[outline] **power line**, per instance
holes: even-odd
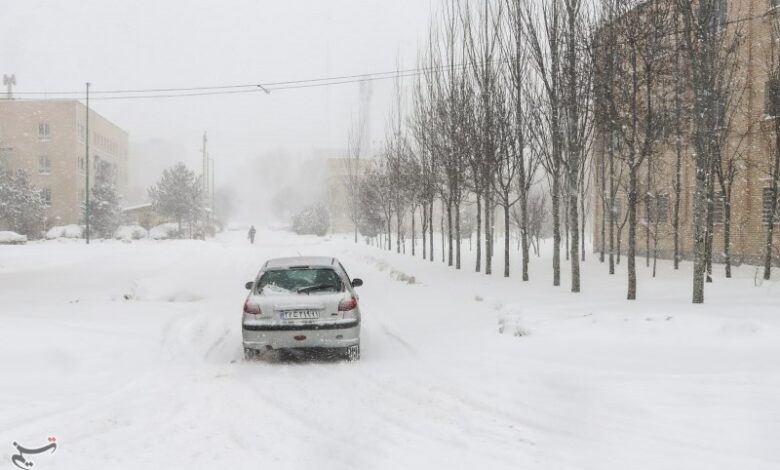
[[[440,73],[466,67],[471,63],[466,62],[453,65],[445,65],[430,67],[422,67],[400,70],[328,77],[259,83],[217,85],[213,86],[181,87],[136,89],[90,90],[91,100],[102,100],[163,99],[173,98],[241,94],[312,88],[364,82],[413,77],[431,73]],[[20,92],[16,91],[14,95],[31,96],[20,100],[38,100],[42,99],[59,100],[79,99],[85,95],[82,91],[38,91]],[[744,17],[740,17],[722,22],[721,27],[745,22],[763,18],[767,15],[763,13]],[[661,35],[663,37],[692,31],[688,29],[680,29]],[[591,48],[611,47],[615,43],[600,45],[591,44]],[[32,96],[48,96],[72,96],[60,98],[32,98]],[[509,60],[500,60],[499,62],[512,62]]]
[[[350,83],[391,79],[398,77],[406,77],[415,76],[431,72],[437,73],[466,65],[459,64],[455,66],[445,66],[418,68],[392,71],[297,80],[292,80],[262,83],[191,87],[108,90],[91,90],[91,95],[100,94],[104,95],[111,94],[117,95],[132,94],[166,93],[137,96],[125,96],[93,97],[94,100],[149,98],[165,98],[245,93],[254,93],[260,91],[267,91],[317,87]],[[24,95],[28,96],[41,95],[52,95],[57,96],[68,95],[83,96],[83,91],[31,91],[29,92],[15,92],[15,95]]]

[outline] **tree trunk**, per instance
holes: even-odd
[[[396,222],[396,250],[399,255],[401,252],[401,215],[400,217],[401,211],[397,211]]]
[[[429,253],[430,261],[434,263],[434,211],[434,199],[432,199],[429,205],[429,247],[430,245]]]
[[[445,261],[445,255],[446,251],[445,246],[445,236],[444,207],[444,203],[442,200],[442,209],[440,217],[441,229],[441,255],[442,263],[446,262]]]
[[[601,158],[600,172],[601,194],[601,213],[600,236],[601,240],[600,247],[600,254],[599,259],[601,263],[605,263],[606,241],[606,220],[607,216],[606,207],[606,164],[605,157],[602,153]]]
[[[730,243],[731,219],[731,192],[729,188],[725,196],[724,207],[724,250],[725,272],[726,278],[731,278],[732,276],[731,268]]]
[[[658,224],[656,224],[656,236],[654,237],[653,246],[653,256],[652,277],[655,278],[656,276],[657,269],[658,247]]]
[[[580,251],[581,261],[584,262],[586,261],[586,255],[585,244],[586,240],[585,233],[586,228],[585,205],[585,196],[584,189],[585,185],[584,182],[580,185],[581,187],[579,198],[580,210],[579,214],[580,226]]]
[[[706,182],[707,174],[707,168],[700,162],[706,158],[704,155],[697,155],[697,160],[696,181],[694,196],[694,212],[693,216],[694,234],[694,246],[693,291],[692,299],[694,304],[704,303],[704,275],[706,267],[706,254],[705,250],[706,236],[706,224],[707,186]]]
[[[527,202],[527,191],[524,191],[519,202],[520,206],[521,226],[521,239],[522,261],[522,280],[526,283],[529,279],[529,248]]]
[[[552,177],[552,207],[553,229],[553,286],[560,286],[560,249],[561,239],[560,216],[560,188],[559,175],[553,174]]]
[[[615,199],[616,195],[615,181],[614,162],[614,151],[611,138],[610,137],[609,152],[610,192],[609,206],[609,275],[615,275],[615,229],[616,221],[615,217],[616,207],[616,203]]]
[[[770,208],[767,227],[767,242],[764,263],[764,280],[771,280],[773,241],[774,226],[776,221],[775,216],[777,212],[778,200],[778,189],[780,177],[780,120],[775,119],[775,147],[774,164],[772,170],[772,182],[770,194],[771,199],[770,204]]]
[[[455,239],[456,243],[455,250],[455,266],[457,270],[461,270],[461,246],[460,207],[460,202],[456,201],[454,205],[455,211]]]
[[[426,244],[427,238],[426,239],[427,233],[427,209],[426,204],[422,204],[421,209],[422,225],[421,229],[422,233],[422,256],[423,260],[427,260],[427,248]]]
[[[476,205],[477,209],[476,218],[476,257],[475,272],[481,272],[482,241],[482,215],[481,196],[480,192],[476,192]]]
[[[566,195],[560,194],[564,202],[563,208],[564,214],[564,224],[565,246],[565,260],[569,261],[571,251],[570,248],[570,207],[569,209],[570,199]]]
[[[453,251],[453,229],[452,208],[453,204],[451,198],[448,198],[447,203],[447,236],[448,244],[447,242],[448,254],[447,258],[448,262],[448,266],[453,266],[454,262]]]
[[[651,174],[652,170],[650,157],[648,154],[647,159],[647,168],[645,194],[644,200],[645,204],[645,249],[646,267],[650,267],[650,255],[651,257],[650,246],[651,232],[650,227],[651,215],[651,211],[650,207],[651,203],[651,193],[652,189],[651,184]]]
[[[492,202],[490,193],[488,190],[485,195],[485,240],[486,244],[485,251],[485,275],[492,275],[493,240],[492,221],[494,216],[492,213]]]
[[[707,195],[707,213],[706,217],[707,231],[705,246],[706,260],[706,270],[707,274],[705,280],[708,284],[712,282],[713,243],[714,241],[714,216],[713,212],[714,200],[714,182],[713,178],[714,169],[711,168],[709,172]]]
[[[571,254],[570,258],[571,266],[571,291],[574,293],[580,293],[580,260],[579,256],[580,240],[580,228],[578,218],[578,195],[576,187],[570,187],[569,201],[570,211],[571,243]],[[573,181],[570,185],[574,185]]]
[[[392,240],[391,236],[392,230],[392,216],[389,216],[387,220],[387,232],[386,236],[387,248],[388,251],[392,251]]]
[[[416,239],[415,212],[415,208],[414,204],[411,208],[411,254],[414,258],[415,255]]]
[[[637,295],[636,288],[636,265],[635,267],[636,247],[637,217],[636,211],[637,203],[637,171],[635,167],[630,167],[628,203],[629,219],[628,251],[627,255],[628,271],[628,287],[627,300],[635,300]]]
[[[504,277],[510,277],[510,233],[509,206],[508,201],[505,201],[504,210],[504,223],[505,227],[504,240]]]
[[[678,118],[678,130],[676,154],[675,194],[675,201],[673,227],[674,243],[674,269],[679,270],[680,254],[680,212],[681,206],[682,184],[681,180],[682,178],[682,146],[681,142],[682,138],[679,134],[679,127],[681,124]]]

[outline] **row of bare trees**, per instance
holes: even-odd
[[[723,253],[727,277],[731,277],[731,203],[737,178],[746,166],[744,141],[755,125],[746,116],[747,77],[739,74],[744,33],[724,0],[544,0],[450,0],[431,22],[427,43],[418,55],[418,73],[408,94],[403,94],[399,79],[383,152],[368,172],[352,165],[349,189],[356,228],[362,219],[382,222],[383,246],[401,252],[408,219],[411,223],[412,255],[416,254],[416,220],[420,221],[423,257],[434,261],[434,232],[437,221],[442,235],[441,259],[461,270],[461,245],[463,215],[464,205],[476,209],[476,271],[492,274],[497,240],[503,238],[503,275],[510,276],[510,227],[518,228],[523,282],[529,280],[530,250],[546,218],[552,228],[552,284],[560,286],[563,257],[569,262],[571,292],[581,291],[580,262],[585,259],[585,228],[591,199],[598,205],[599,258],[613,275],[624,253],[627,267],[627,299],[637,298],[637,253],[644,251],[647,266],[655,269],[660,239],[673,239],[675,268],[679,267],[684,239],[685,167],[693,167],[692,251],[694,256],[693,302],[703,302],[705,280],[711,280],[716,216],[723,218]],[[767,128],[774,137],[768,171],[774,198],[767,231],[766,278],[770,276],[780,160],[780,118]],[[767,54],[769,73],[780,81],[780,49],[774,40]],[[440,221],[434,220],[434,207],[440,207]],[[625,228],[627,247],[621,247]]]

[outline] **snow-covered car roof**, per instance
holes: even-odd
[[[291,257],[271,259],[267,261],[264,267],[266,269],[281,269],[293,267],[304,266],[310,267],[315,266],[332,266],[336,264],[336,258],[320,256],[316,257],[312,256],[306,257]]]

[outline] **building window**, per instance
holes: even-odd
[[[38,126],[38,132],[39,140],[44,142],[50,140],[50,126],[48,122],[41,122]]]
[[[780,116],[780,80],[774,78],[767,81],[765,87],[765,97],[766,115],[769,117],[776,117]]]
[[[669,194],[663,194],[656,197],[656,202],[658,213],[658,219],[659,223],[668,223],[669,218],[670,198]]]
[[[48,188],[43,188],[41,191],[41,197],[45,206],[49,208],[52,204],[52,199],[51,190]]]
[[[51,159],[47,156],[40,156],[39,159],[39,175],[51,175]]]
[[[78,124],[78,137],[80,142],[85,142],[86,130],[84,125],[80,124]]]
[[[715,192],[713,196],[712,207],[713,224],[723,224],[725,221],[725,206],[726,200],[725,195],[721,192]]]
[[[773,192],[771,187],[767,187],[763,189],[762,212],[762,222],[767,225],[769,222],[772,204],[772,198]],[[774,224],[780,223],[780,204],[776,204],[774,217],[773,220]]]
[[[621,208],[621,201],[618,199],[611,199],[612,203],[610,205],[610,200],[608,197],[607,202],[607,211],[612,213],[615,221],[619,221],[622,213]]]
[[[86,165],[85,158],[83,157],[78,157],[78,169],[81,174],[83,174],[85,173]]]
[[[658,195],[650,196],[646,206],[645,222],[648,222],[652,224],[658,223],[663,224],[668,223],[669,217],[670,198],[668,194],[660,194]]]

